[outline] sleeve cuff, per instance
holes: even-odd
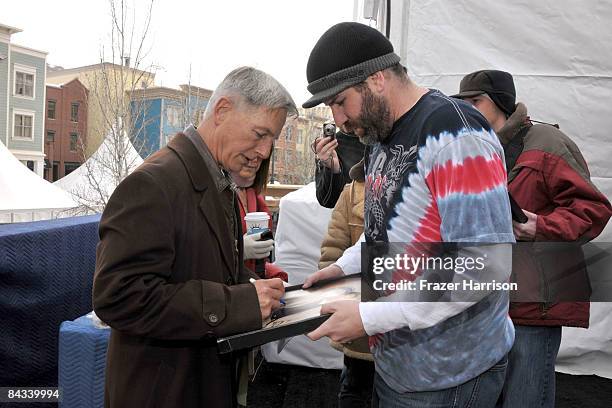
[[[359,241],[354,245],[346,249],[344,253],[335,263],[343,271],[345,275],[359,273],[361,272],[361,241]]]
[[[365,332],[369,335],[373,335],[386,332],[401,327],[405,327],[409,325],[403,321],[403,314],[401,310],[401,303],[397,302],[361,302],[359,305],[359,310],[362,322]]]
[[[228,286],[214,282],[203,282],[203,301],[202,318],[216,336],[220,337],[241,332],[259,329],[262,327],[262,322],[261,315],[257,293],[255,287],[251,283]]]

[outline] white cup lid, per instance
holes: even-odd
[[[269,220],[270,218],[269,214],[265,212],[250,212],[245,215],[245,221],[260,221]]]

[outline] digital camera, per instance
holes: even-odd
[[[332,139],[335,137],[336,129],[336,125],[333,123],[324,123],[323,126],[323,136],[326,137],[331,137]]]

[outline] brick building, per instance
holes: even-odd
[[[68,174],[80,166],[84,160],[83,146],[87,143],[87,114],[88,110],[87,103],[88,92],[84,85],[76,78],[62,85],[46,85],[46,95],[44,143],[45,160],[44,179],[53,182]]]
[[[311,145],[314,140],[322,134],[322,126],[324,122],[333,121],[330,108],[326,106],[321,106],[310,109],[298,109],[299,117],[288,120],[275,144],[273,157],[270,168],[270,182],[278,182],[282,184],[289,184],[304,185],[314,180],[315,160]]]

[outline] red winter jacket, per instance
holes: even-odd
[[[513,168],[508,175],[509,191],[521,208],[537,214],[536,241],[577,241],[586,242],[598,236],[604,228],[612,214],[612,208],[607,198],[592,184],[586,162],[575,143],[554,126],[543,124],[533,124],[529,119],[525,105],[519,103],[515,111],[497,134],[504,146],[525,127],[529,127],[523,141],[524,147]],[[511,303],[510,316],[516,324],[527,325],[589,327],[589,302],[523,303]],[[583,260],[582,251],[578,248],[572,253],[565,252],[534,257],[539,269],[545,269],[546,265],[561,265],[566,261],[575,264]],[[577,284],[584,284],[587,280],[578,279]],[[586,277],[586,268],[580,272]],[[547,290],[546,284],[542,284],[542,290]]]

